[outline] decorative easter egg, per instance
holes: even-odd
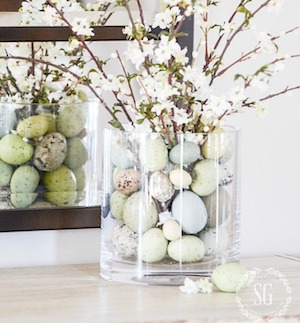
[[[48,124],[47,119],[42,116],[44,115],[35,115],[27,118],[19,122],[16,129],[18,135],[22,137],[31,138],[38,138],[44,135],[48,130]]]
[[[69,105],[67,106],[63,106],[59,112],[57,118],[56,127],[57,125],[57,131],[64,135],[67,138],[76,136],[77,135],[84,129],[86,122],[86,111],[82,107],[75,105]]]
[[[162,227],[162,230],[164,235],[167,240],[171,241],[176,240],[180,238],[182,234],[181,228],[179,224],[176,220],[171,219],[167,219],[164,223]]]
[[[218,163],[213,160],[209,159],[205,159],[198,162],[194,167],[192,172],[192,176],[193,180],[191,186],[190,185],[191,190],[200,196],[206,196],[212,193],[217,187],[219,185],[220,179],[222,176],[222,170]]]
[[[57,206],[73,206],[77,198],[77,192],[75,191],[69,191],[67,192],[48,192],[44,193],[44,196],[47,201],[56,205]]]
[[[170,242],[167,250],[169,255],[173,260],[184,263],[190,263],[200,261],[204,257],[205,253],[205,246],[201,239],[195,236],[191,235],[186,235],[181,238]]]
[[[200,239],[204,242],[206,252],[205,253],[206,256],[215,256],[219,254],[224,252],[226,249],[229,241],[229,237],[227,232],[225,228],[223,227],[220,227],[216,228],[210,228],[202,230],[199,235]]]
[[[228,135],[228,133],[224,133],[222,129],[219,128],[213,132],[208,134],[203,145],[202,144],[201,151],[203,156],[208,159],[218,159],[225,155],[229,146],[230,142]]]
[[[175,189],[189,188],[189,187],[192,182],[192,178],[190,174],[185,170],[180,168],[176,168],[169,172],[169,178],[171,182],[175,187]]]
[[[67,166],[63,165],[60,166],[60,167],[55,170],[51,172],[45,172],[43,178],[43,183],[46,189],[51,192],[58,192],[58,194],[65,192],[76,191],[77,187],[76,179],[74,174]]]
[[[128,198],[128,195],[125,194],[118,191],[116,191],[111,195],[110,202],[110,210],[113,217],[119,220],[122,220],[123,218],[123,214],[124,206]]]
[[[42,117],[46,120],[47,124],[47,133],[57,132],[56,131],[56,120],[54,116],[55,115],[53,115],[49,113],[44,113],[46,114],[41,114]]]
[[[120,167],[121,169],[125,169],[133,167],[133,163],[129,158],[128,154],[129,154],[126,150],[126,148],[122,146],[113,146],[111,150],[111,160],[113,164],[117,167]]]
[[[150,192],[151,196],[160,202],[165,202],[169,200],[173,195],[175,191],[174,188],[167,175],[166,175],[162,172],[157,171],[152,174],[150,178],[149,187]]]
[[[34,192],[37,187],[39,183],[40,177],[39,172],[32,166],[27,165],[23,165],[23,166],[18,167],[14,172],[11,178],[10,187],[11,192],[14,193],[30,193]]]
[[[17,121],[15,112],[14,111],[14,107],[9,104],[4,104],[3,102],[0,106],[0,138],[1,138],[10,132],[15,126]]]
[[[128,226],[124,225],[120,227],[116,227],[113,232],[113,237],[112,239],[113,247],[117,254],[124,257],[130,257],[135,256],[137,255],[138,241],[138,234],[132,231]]]
[[[230,215],[231,211],[231,200],[229,194],[226,189],[221,186],[219,186],[214,192],[207,196],[201,197],[206,207],[208,215],[207,226],[213,228],[220,225],[225,222]]]
[[[13,167],[10,165],[1,160],[0,161],[0,187],[3,187],[9,185],[11,177],[13,173]]]
[[[184,191],[177,195],[174,200],[172,204],[172,213],[174,217],[181,225],[183,232],[190,234],[195,234],[202,230],[205,226],[207,221],[207,212],[204,204],[200,197],[194,193],[190,191]]]
[[[141,257],[144,262],[148,262],[152,263],[160,261],[166,256],[167,252],[167,250],[168,242],[163,233],[161,229],[157,228],[151,228],[144,233],[142,237],[141,244],[142,248]]]
[[[138,190],[140,185],[140,173],[138,170],[134,169],[122,169],[118,171],[118,172],[115,176],[114,181],[114,185],[116,189],[120,192],[128,195]]]
[[[248,283],[247,276],[248,278],[248,273],[246,269],[238,263],[234,262],[232,263],[227,263],[216,267],[212,273],[211,278],[211,282],[220,290],[224,292],[236,292],[238,287],[239,289],[242,286],[246,287]]]
[[[80,138],[76,137],[72,137],[72,138],[67,139],[67,151],[66,156],[63,163],[68,167],[71,169],[76,169],[82,166],[87,162],[88,158],[88,152],[83,142]]]
[[[14,193],[10,194],[11,202],[11,203],[14,207],[19,209],[28,207],[34,202],[38,195],[38,193],[34,193],[27,192],[23,193]]]
[[[28,143],[23,140],[22,139],[19,135],[13,134],[6,134],[0,141],[0,158],[5,162],[11,165],[20,165],[25,163],[30,160],[33,154],[34,150],[32,146]]]
[[[169,157],[172,163],[177,164],[187,164],[192,163],[200,159],[200,147],[195,143],[187,141],[182,142],[184,143],[179,143],[172,148],[169,154]]]
[[[143,192],[139,191],[132,194],[127,200],[124,206],[123,215],[123,219],[130,229],[136,232],[140,231],[144,232],[149,229],[153,227],[157,224],[158,220],[158,211],[152,197],[151,197]]]
[[[44,171],[52,171],[56,169],[61,166],[66,156],[67,152],[67,142],[65,137],[59,133],[54,132],[48,134],[44,136],[42,140],[37,143],[34,154],[33,159],[34,164],[39,170]]]
[[[166,146],[164,142],[161,138],[157,137],[159,138],[145,140],[141,145],[139,153],[140,162],[145,169],[151,172],[153,172],[161,170],[165,168],[168,162],[168,151]]]

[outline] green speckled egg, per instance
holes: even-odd
[[[195,236],[191,235],[186,235],[181,238],[176,240],[171,241],[168,246],[168,254],[173,260],[184,263],[190,263],[200,261],[204,257],[205,253],[205,246],[201,239]]]
[[[16,130],[18,135],[22,137],[31,138],[38,138],[44,135],[48,130],[48,122],[46,118],[45,118],[41,115],[35,115],[27,118],[21,121],[17,126]]]
[[[148,262],[152,263],[160,261],[166,256],[167,252],[167,250],[168,242],[163,233],[161,229],[157,228],[152,228],[148,230],[143,234],[141,243],[142,247],[142,255],[141,257],[144,262]]]
[[[19,209],[28,207],[34,202],[38,195],[38,193],[32,193],[28,192],[26,193],[12,193],[11,196],[11,203],[14,207]]]
[[[12,193],[29,193],[34,192],[39,183],[40,178],[39,173],[33,166],[25,165],[17,168],[14,172],[11,178],[10,187]]]
[[[34,150],[32,146],[28,143],[22,140],[22,139],[19,135],[13,134],[9,134],[5,136],[0,140],[0,158],[5,162],[11,165],[20,165],[25,163],[30,160],[33,154]]]
[[[123,218],[123,214],[124,206],[128,198],[128,195],[118,191],[116,191],[111,195],[110,202],[110,207],[111,213],[113,217],[119,220],[122,220]]]
[[[44,193],[44,196],[48,202],[52,203],[58,206],[70,206],[74,205],[75,202],[77,197],[77,192],[75,191],[71,191],[69,192],[48,192]]]
[[[55,118],[52,114],[48,113],[50,114],[44,113],[46,114],[41,114],[41,115],[47,122],[47,133],[57,132],[56,131],[56,122]]]
[[[143,232],[153,227],[155,227],[158,221],[158,211],[156,206],[152,198],[148,195],[143,192],[139,191],[132,194],[127,200],[124,206],[123,215],[123,219],[125,223],[129,228],[135,232],[143,231]],[[139,211],[143,208],[143,212]]]
[[[13,173],[13,167],[10,165],[1,160],[0,161],[0,187],[6,186],[9,185],[11,177]]]
[[[246,287],[248,282],[248,272],[243,266],[238,263],[234,262],[235,263],[227,263],[219,266],[215,268],[211,276],[211,282],[220,290],[224,292],[236,292],[238,288]]]
[[[55,170],[51,172],[45,172],[43,178],[43,183],[46,189],[51,192],[58,192],[60,193],[65,192],[76,191],[77,187],[76,178],[74,174],[67,166],[63,165],[60,166],[60,167]]]
[[[77,186],[77,191],[83,191],[85,187],[86,183],[86,175],[84,167],[79,167],[81,168],[74,169],[73,172],[76,178]]]
[[[216,188],[219,184],[222,175],[222,171],[218,163],[213,160],[205,159],[198,162],[193,169],[192,173],[192,177],[193,181],[190,187],[192,191],[200,196],[206,196],[212,193]]]
[[[66,137],[73,137],[79,134],[84,128],[86,121],[86,115],[85,111],[82,107],[74,105],[75,106],[64,106],[58,113],[56,126],[57,124],[57,131],[64,135]]]
[[[84,165],[88,159],[88,152],[83,142],[80,138],[76,137],[72,137],[74,138],[69,138],[67,141],[67,152],[66,156],[63,163],[71,169],[76,169]]]

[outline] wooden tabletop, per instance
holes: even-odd
[[[236,297],[239,296],[245,306],[250,305],[250,315],[255,315],[252,304],[263,294],[253,294],[253,288],[248,288],[239,294],[231,293],[214,292],[210,294],[189,295],[181,292],[177,286],[147,286],[118,284],[105,281],[99,276],[99,264],[53,266],[30,268],[0,269],[0,323],[15,323],[81,322],[87,323],[100,322],[157,322],[161,323],[172,322],[251,322],[238,306]],[[279,311],[286,301],[288,295],[285,295],[288,283],[291,290],[291,302],[286,313],[275,322],[300,322],[300,261],[275,256],[262,258],[244,258],[241,262],[249,269],[257,267],[261,275],[265,270],[265,285],[269,287],[269,291],[262,300],[267,303],[257,309],[263,317],[273,310]],[[276,274],[270,290],[270,277],[274,274],[266,269],[275,268]],[[264,282],[260,279],[258,287],[262,287]],[[278,276],[279,271],[283,276]],[[279,283],[279,287],[274,286]],[[255,295],[257,299],[253,299]]]

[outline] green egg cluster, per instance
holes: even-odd
[[[86,182],[85,165],[89,157],[85,144],[87,113],[84,105],[67,105],[40,111],[32,111],[26,106],[13,112],[15,122],[5,126],[0,139],[0,188],[7,192],[7,199],[12,207],[20,209],[36,205],[55,206],[71,206],[77,202],[78,197],[85,188]]]

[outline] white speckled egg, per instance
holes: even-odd
[[[176,189],[189,188],[189,186],[192,182],[192,178],[189,173],[186,170],[179,168],[175,169],[173,169],[169,174],[169,178],[171,182],[175,187]]]
[[[216,188],[218,186],[223,173],[221,168],[218,163],[213,160],[209,159],[205,159],[198,162],[193,169],[192,174],[193,181],[190,187],[192,191],[201,196],[205,196],[211,194]]]
[[[195,143],[187,141],[186,141],[182,143],[179,143],[172,148],[169,154],[169,157],[172,163],[177,164],[188,164],[196,161],[201,158],[200,157],[200,147]]]
[[[169,200],[173,195],[175,190],[167,175],[161,172],[157,171],[152,174],[150,178],[149,185],[150,194],[151,194],[153,198],[154,198],[160,202],[165,202]]]
[[[170,242],[168,246],[168,254],[173,260],[184,263],[196,262],[201,260],[205,254],[205,246],[201,239],[195,236],[191,235],[186,235],[179,239]]]
[[[227,263],[219,266],[215,268],[211,276],[211,282],[220,290],[224,292],[236,292],[238,287],[246,287],[247,283],[248,283],[247,278],[247,270],[243,266],[238,263]]]
[[[160,261],[166,256],[167,252],[167,250],[168,242],[163,233],[161,229],[157,228],[152,228],[148,230],[143,234],[141,242],[142,246],[142,255],[141,257],[144,262],[148,262],[152,263]]]
[[[111,195],[110,202],[110,207],[111,213],[113,217],[119,220],[122,220],[123,218],[123,212],[124,206],[128,198],[128,195],[125,194],[118,191],[116,191]]]
[[[205,245],[205,251],[206,249],[205,255],[208,256],[214,256],[224,252],[226,249],[229,241],[229,237],[227,232],[225,228],[223,227],[218,227],[216,228],[209,228],[201,231],[199,235],[200,239],[202,240]]]
[[[169,219],[165,221],[162,228],[163,233],[166,239],[170,241],[176,240],[180,238],[182,233],[181,228],[179,224],[176,220],[170,219]]]
[[[115,175],[114,182],[115,188],[120,192],[128,195],[138,190],[140,185],[140,173],[138,170],[132,169],[123,169],[125,170],[120,170],[116,176]]]
[[[158,220],[158,211],[152,197],[151,197],[143,192],[139,191],[132,194],[127,200],[124,206],[123,215],[123,219],[125,223],[129,228],[135,232],[137,232],[140,230],[143,232],[153,227],[157,224]]]
[[[208,134],[205,142],[202,146],[201,151],[204,157],[208,159],[217,159],[225,155],[226,152],[229,146],[230,141],[229,140],[228,134],[224,133],[222,129],[219,128],[212,133]]]
[[[226,189],[225,189],[221,186],[219,186],[213,193],[207,196],[203,197],[202,198],[203,201],[206,207],[208,215],[207,226],[213,228],[220,225],[225,222],[228,217],[229,217],[231,209],[231,200],[229,194]]]
[[[120,146],[114,146],[111,150],[111,159],[112,163],[117,167],[120,167],[121,169],[125,169],[133,167],[133,163],[129,158],[128,153],[125,148],[126,147]]]
[[[181,225],[183,232],[190,234],[195,234],[202,230],[205,226],[207,221],[207,212],[204,204],[200,197],[194,193],[190,191],[184,191],[177,195],[172,204],[172,213],[174,217]]]
[[[166,146],[164,142],[161,138],[157,137],[159,138],[145,140],[141,145],[140,149],[139,154],[140,161],[143,167],[145,167],[147,171],[153,172],[161,170],[165,168],[168,162],[168,151]]]
[[[134,233],[128,226],[124,225],[123,226],[114,228],[113,237],[112,241],[114,250],[121,256],[124,257],[130,257],[135,256],[137,255],[138,241],[138,237],[137,233]]]

